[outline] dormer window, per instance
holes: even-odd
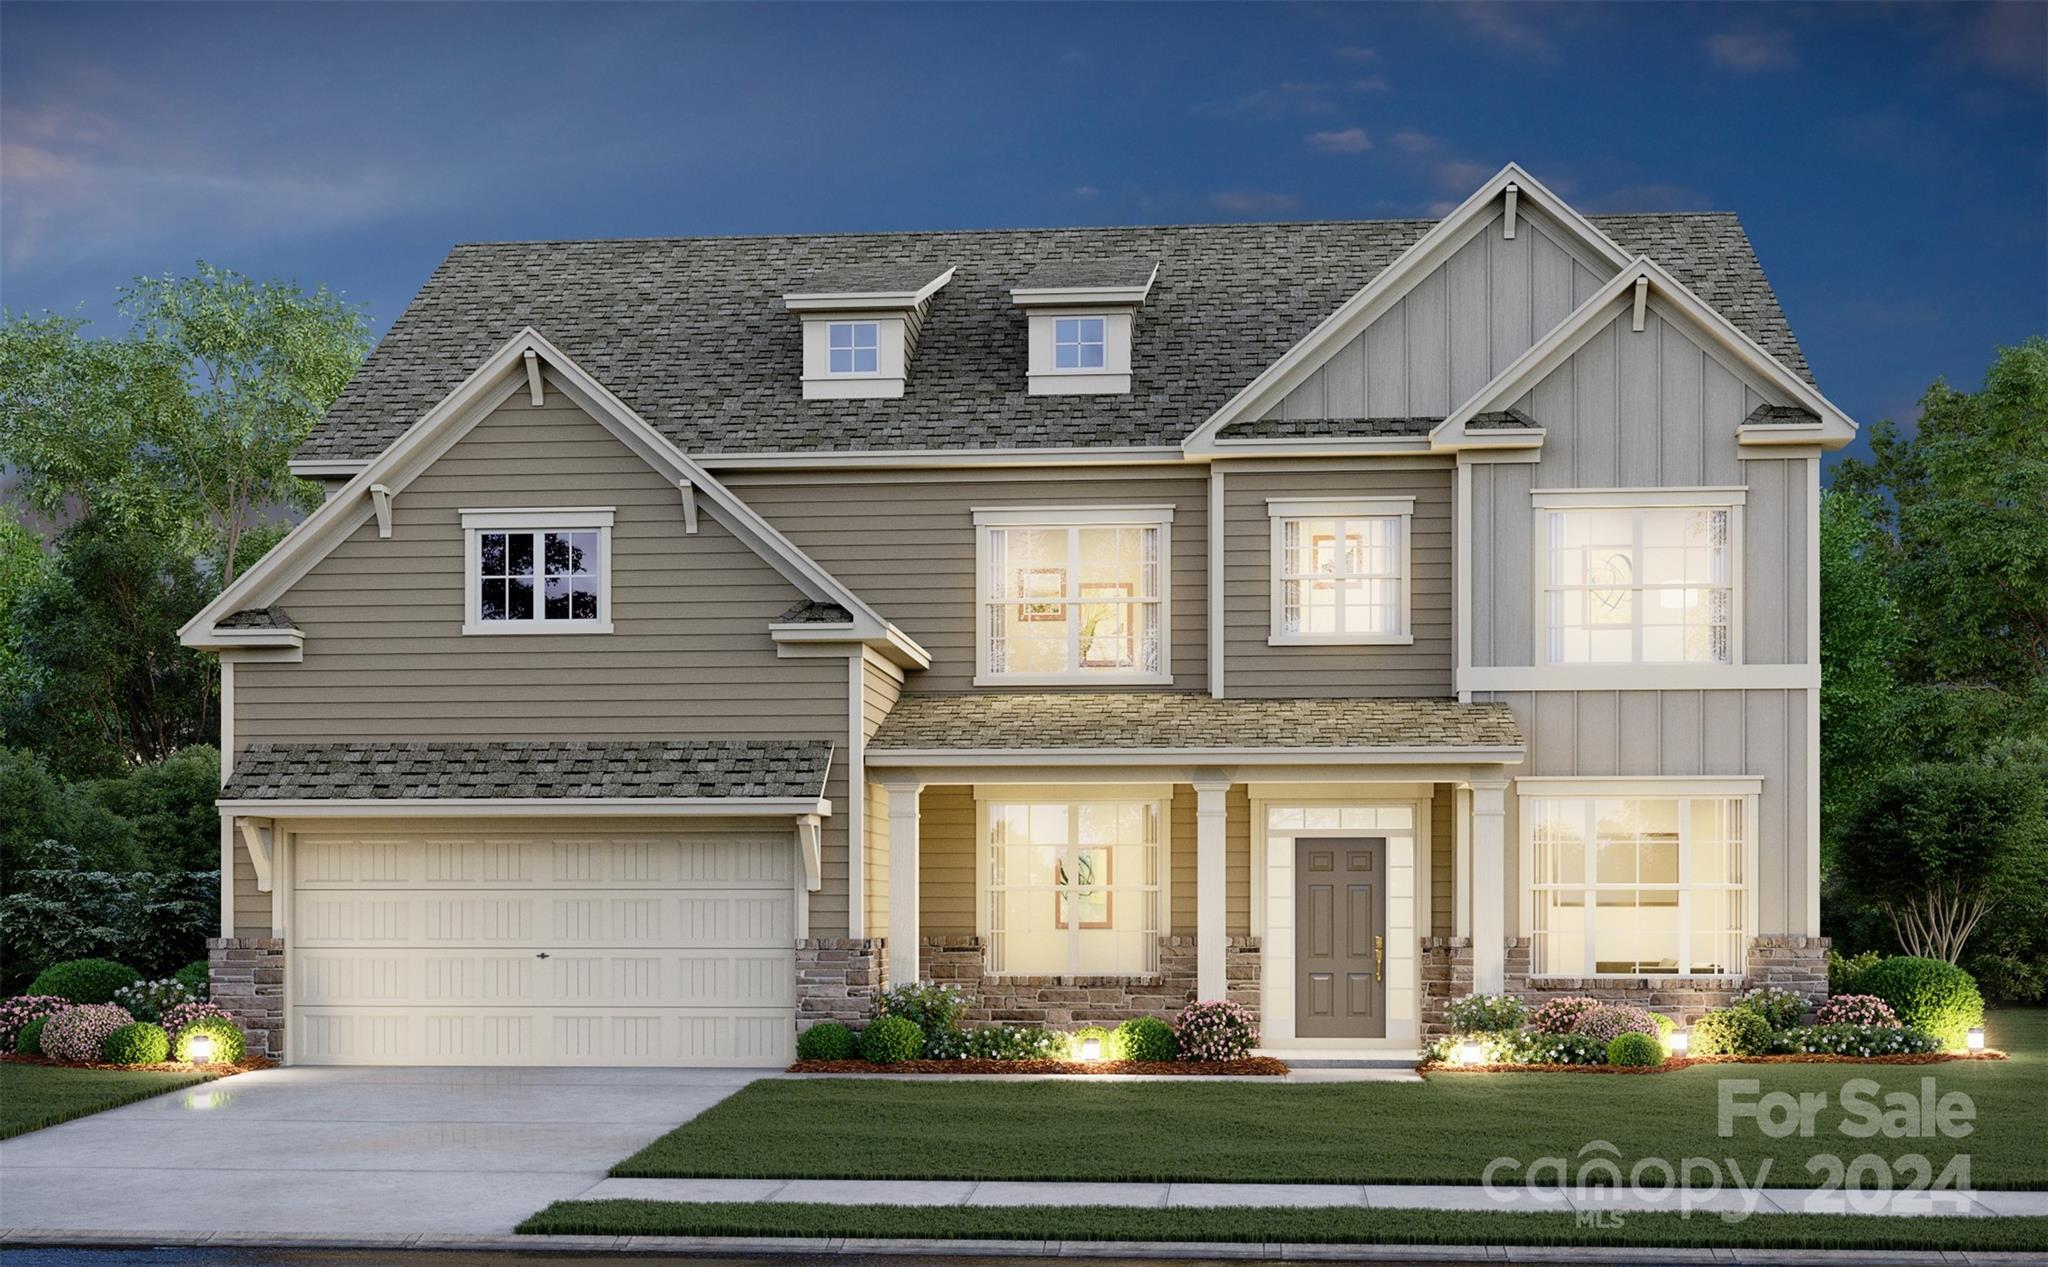
[[[876,374],[878,369],[879,323],[871,321],[859,322],[833,322],[828,325],[828,373],[834,375]]]
[[[1072,394],[1128,394],[1131,390],[1132,344],[1136,309],[1145,301],[1158,271],[1152,260],[1047,261],[1011,289],[1014,303],[1028,311],[1028,390],[1031,395]]]

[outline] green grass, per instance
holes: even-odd
[[[677,1203],[631,1200],[557,1201],[519,1226],[520,1234],[545,1234],[1098,1241],[1179,1241],[1395,1244],[1457,1244],[2032,1251],[2048,1248],[2048,1218],[2021,1218],[1759,1215],[1731,1224],[1712,1214],[1628,1214],[1618,1227],[1580,1227],[1573,1215],[1415,1210],[1228,1208],[1135,1209],[1111,1207],[875,1207],[790,1203]]]
[[[1624,1170],[1640,1157],[1736,1160],[1746,1177],[1769,1160],[1767,1186],[1818,1187],[1826,1177],[1806,1168],[1816,1154],[1926,1155],[1938,1174],[1957,1153],[1969,1154],[1971,1187],[2048,1189],[2048,1012],[2027,1009],[1995,1013],[1988,1041],[2014,1051],[2014,1060],[1910,1066],[1813,1064],[1697,1067],[1665,1074],[1440,1074],[1420,1084],[1079,1083],[1057,1080],[1017,1083],[840,1079],[765,1081],[754,1084],[614,1167],[617,1176],[1293,1182],[1473,1183],[1496,1157],[1574,1156],[1594,1139],[1617,1146]],[[1842,1134],[1841,1090],[1853,1078],[1918,1096],[1923,1078],[1932,1078],[1939,1094],[1964,1091],[1975,1105],[1975,1129],[1965,1138],[1859,1139]],[[1732,1079],[1754,1079],[1763,1090],[1827,1094],[1813,1137],[1768,1138],[1749,1120],[1725,1140],[1717,1135],[1719,1087]]]
[[[87,1069],[0,1062],[0,1140],[211,1080],[216,1075],[205,1073]]]

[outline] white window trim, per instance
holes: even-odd
[[[1746,489],[1732,487],[1581,489],[1540,489],[1531,492],[1532,593],[1531,664],[1536,675],[1564,675],[1677,672],[1689,675],[1723,675],[1745,667],[1743,627],[1745,618],[1744,517]],[[1544,516],[1556,510],[1595,509],[1635,511],[1665,509],[1719,509],[1728,512],[1728,559],[1730,602],[1729,631],[1730,659],[1725,663],[1674,661],[1551,662],[1548,658],[1548,605],[1549,545]]]
[[[462,632],[466,635],[538,635],[542,636],[608,634],[615,632],[612,620],[612,529],[616,511],[613,507],[551,508],[461,509],[459,513],[464,531],[464,622]],[[503,620],[487,622],[481,619],[478,574],[480,563],[480,535],[487,531],[596,531],[599,537],[598,618],[594,621]]]
[[[1412,529],[1415,497],[1335,499],[1293,498],[1267,498],[1271,543],[1269,579],[1270,603],[1269,646],[1358,645],[1413,645],[1412,617]],[[1398,629],[1391,633],[1304,633],[1284,630],[1284,540],[1286,523],[1290,520],[1331,517],[1344,519],[1393,518],[1398,519]]]
[[[1171,531],[1173,507],[1166,505],[1089,507],[1013,507],[973,508],[975,531],[975,594],[976,686],[1074,685],[1079,684],[1168,685],[1172,684],[1171,611],[1172,572]],[[1036,527],[1100,527],[1141,526],[1157,528],[1159,536],[1159,638],[1160,672],[1089,670],[1075,668],[1055,674],[995,674],[989,668],[989,648],[993,632],[989,622],[988,567],[991,528]]]
[[[1516,779],[1518,834],[1520,927],[1528,934],[1534,925],[1534,821],[1526,802],[1538,799],[1739,799],[1743,806],[1744,855],[1743,872],[1744,937],[1751,942],[1758,936],[1760,796],[1764,781],[1762,776],[1711,777],[1613,776],[1609,777],[1526,777]],[[1730,973],[1714,974],[1682,972],[1671,974],[1568,972],[1556,971],[1538,974],[1531,965],[1530,977],[1579,979],[1595,981],[1638,981],[1647,975],[1699,981],[1740,980],[1746,976],[1749,945],[1741,946],[1741,960]],[[1686,906],[1680,905],[1680,964],[1686,963],[1690,931]],[[1590,935],[1587,940],[1588,969],[1592,965],[1595,947]],[[1682,824],[1689,818],[1689,809],[1682,808]],[[1681,853],[1680,875],[1686,861]]]
[[[1172,934],[1171,888],[1173,845],[1170,784],[976,785],[975,790],[975,931],[985,949],[989,945],[991,896],[989,804],[1054,804],[1076,806],[1085,803],[1147,803],[1155,805],[1159,826],[1158,936]],[[988,976],[999,979],[1052,975],[1077,975],[1139,980],[1156,979],[1159,971],[1125,974],[1080,971],[1073,958],[1079,938],[1069,938],[1069,974],[997,973],[983,964]]]
[[[824,377],[841,380],[892,378],[901,376],[884,372],[885,352],[880,320],[873,318],[858,318],[825,321],[825,352]],[[831,334],[833,329],[840,326],[854,328],[865,326],[874,330],[875,344],[871,350],[875,353],[876,369],[872,371],[835,371],[831,369]]]

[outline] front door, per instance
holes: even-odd
[[[1377,1038],[1386,1036],[1384,913],[1386,843],[1383,838],[1304,839],[1295,843],[1296,961],[1295,1032],[1298,1037]]]

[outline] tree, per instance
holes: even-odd
[[[1867,495],[1838,487],[1822,496],[1819,527],[1821,611],[1821,743],[1823,847],[1830,854],[1832,829],[1840,823],[1869,775],[1899,760],[1898,730],[1904,719],[1896,666],[1905,635],[1887,567],[1890,539],[1880,524],[1881,508]]]
[[[153,442],[161,448],[181,490],[202,513],[221,565],[223,588],[237,575],[240,542],[267,508],[309,509],[319,501],[315,487],[290,475],[287,460],[349,380],[370,346],[363,313],[322,288],[309,293],[282,281],[259,282],[200,261],[192,277],[139,278],[123,295],[124,309],[135,322],[149,362],[178,364],[189,389],[151,413]]]
[[[2016,892],[2034,892],[2048,880],[2048,766],[1928,763],[1895,768],[1874,778],[1845,823],[1838,844],[1838,865],[1849,892],[1886,913],[1899,944],[1910,954],[1958,962],[1973,931],[1991,910]]]

